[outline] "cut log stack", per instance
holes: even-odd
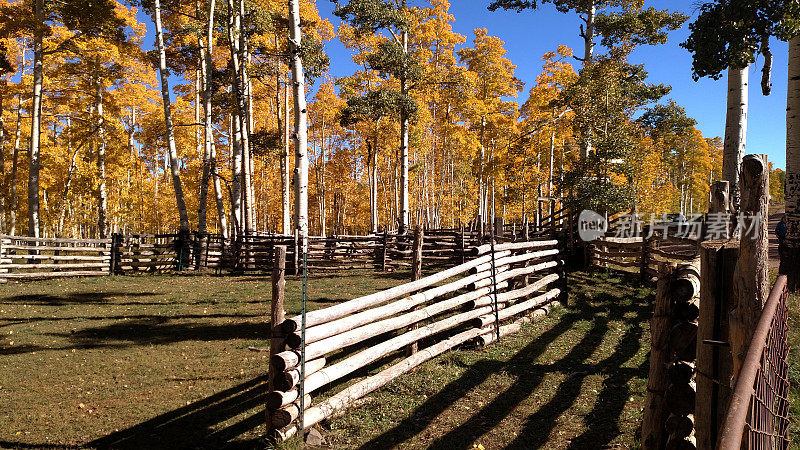
[[[671,319],[671,327],[669,333],[669,341],[670,361],[667,366],[669,384],[665,396],[665,406],[669,414],[666,424],[667,442],[667,449],[696,449],[696,441],[694,433],[694,418],[696,398],[696,384],[694,371],[696,359],[700,282],[700,260],[691,263],[678,266],[670,287],[671,303],[670,313]]]
[[[324,402],[312,406],[306,398],[302,424],[297,423],[299,414],[299,347],[302,340],[299,331],[300,317],[289,318],[279,325],[289,349],[278,352],[271,358],[273,389],[268,393],[266,403],[276,435],[283,439],[311,426],[425,361],[465,342],[488,343],[496,339],[491,263],[495,259],[501,336],[518,330],[527,315],[541,316],[560,297],[563,287],[559,270],[562,264],[557,240],[497,244],[495,254],[482,247],[473,248],[467,262],[402,285],[326,308],[307,313],[305,341],[306,371],[302,392],[312,395],[334,382],[344,382],[358,370],[388,357],[405,357],[400,362],[341,391]],[[415,342],[419,347],[413,352],[403,353]],[[425,260],[424,247],[416,247]],[[531,284],[523,283],[527,276]]]
[[[699,313],[700,278],[699,259],[690,264],[660,263],[653,317],[651,321],[651,348],[647,395],[642,428],[642,442],[645,449],[696,449],[696,439],[694,429],[694,419],[696,399],[695,365],[697,342],[697,321]]]

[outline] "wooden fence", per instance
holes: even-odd
[[[0,235],[0,281],[4,282],[9,279],[22,280],[62,277],[85,276],[97,276],[108,275],[111,270],[111,239],[66,239],[40,238]]]
[[[33,238],[17,236],[0,236],[0,283],[10,279],[24,280],[74,276],[149,274],[198,269],[207,269],[237,273],[270,273],[273,269],[275,246],[285,246],[287,250],[287,266],[290,273],[299,273],[302,245],[297,236],[254,232],[231,239],[226,239],[219,235],[201,235],[197,233],[148,235],[144,234],[123,235],[114,233],[110,239]],[[413,233],[401,234],[384,232],[365,236],[341,235],[308,237],[307,267],[313,272],[355,269],[394,270],[412,265]],[[424,230],[422,253],[425,267],[448,267],[464,263],[471,257],[471,250],[490,241],[489,231],[463,228]],[[496,242],[510,242],[559,237],[564,238],[570,248],[575,237],[575,216],[564,208],[535,222],[517,226],[512,224],[496,231]]]
[[[418,280],[306,314],[306,334],[301,333],[302,318],[298,316],[282,321],[283,298],[273,298],[273,326],[270,373],[271,387],[267,400],[271,423],[280,439],[285,439],[315,424],[422,363],[456,346],[473,340],[487,344],[506,334],[518,330],[528,315],[541,316],[566,293],[561,247],[557,239],[497,244],[493,253],[490,244],[472,248],[466,262]],[[321,390],[331,383],[344,381],[359,369],[390,356],[400,357],[404,350],[408,356],[376,374],[361,380],[313,406],[309,395]],[[281,292],[283,270],[276,268],[273,292]],[[416,344],[419,350],[405,350]],[[298,421],[302,409],[302,424]],[[305,365],[300,364],[304,353]]]
[[[654,233],[648,237],[605,237],[589,242],[587,246],[587,257],[589,265],[602,268],[638,275],[643,279],[656,276],[659,263],[683,263],[692,262],[699,258],[699,240]]]

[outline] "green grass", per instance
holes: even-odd
[[[648,343],[648,324],[652,292],[647,288],[625,287],[617,277],[577,273],[572,276],[572,292],[568,307],[485,349],[464,349],[451,352],[425,364],[363,400],[354,408],[324,424],[329,442],[334,448],[471,448],[479,443],[486,448],[537,448],[543,446],[558,448],[634,447],[645,398]]]
[[[264,378],[267,368],[266,354],[247,351],[248,345],[265,346],[271,282],[267,277],[143,276],[64,280],[0,286],[0,448],[21,445],[79,445],[139,448],[195,446],[215,448],[228,444],[246,448],[262,448]],[[351,408],[320,425],[332,448],[442,447],[469,448],[478,443],[487,448],[566,448],[635,447],[645,398],[652,290],[613,275],[579,272],[570,275],[571,292],[568,306],[487,348],[465,348],[450,352],[421,366],[358,402]],[[310,279],[311,310],[395,285],[407,279],[407,273],[379,275],[367,271]],[[287,285],[287,309],[291,315],[298,310],[299,282],[290,279]],[[298,448],[302,445],[295,439],[279,448]],[[316,402],[333,392],[319,392]],[[380,370],[373,366],[359,376]]]
[[[268,367],[267,354],[248,351],[247,346],[266,346],[271,284],[267,277],[162,276],[148,276],[69,279],[0,286],[0,444],[0,448],[21,445],[79,445],[110,435],[109,439],[134,448],[186,445],[205,445],[232,440],[257,440],[262,433],[264,377]],[[312,278],[308,284],[314,300],[308,308],[315,309],[399,284],[408,274],[382,277],[365,271],[354,276]],[[291,314],[299,311],[300,283],[295,279],[287,280],[287,311]],[[97,441],[96,446],[112,441]]]

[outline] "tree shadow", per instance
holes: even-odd
[[[116,346],[121,340],[129,345],[158,345],[184,341],[209,341],[242,339],[251,340],[266,340],[268,336],[269,325],[265,323],[248,322],[242,323],[212,325],[199,323],[168,323],[173,319],[167,316],[133,320],[129,320],[100,327],[92,327],[83,329],[74,333],[47,333],[47,335],[67,339],[74,343],[75,348],[93,348],[109,346]]]
[[[265,411],[263,407],[267,390],[267,376],[261,376],[215,394],[199,401],[163,414],[127,429],[116,432],[87,443],[82,447],[104,449],[108,448],[123,449],[168,448],[221,448],[240,447],[253,448],[258,440],[234,441],[237,437],[253,430],[265,423]],[[217,430],[217,426],[232,418],[254,409],[258,411],[231,425]]]
[[[18,295],[5,298],[0,304],[12,305],[23,304],[46,306],[63,306],[73,304],[100,304],[104,305],[112,303],[116,305],[124,305],[127,303],[110,302],[109,299],[119,297],[135,297],[133,298],[153,297],[159,294],[152,292],[144,292],[140,293],[130,292],[80,292],[58,296],[52,295],[32,294]],[[139,304],[138,302],[128,304]]]
[[[560,321],[505,362],[486,359],[473,364],[458,380],[453,381],[421,405],[408,417],[392,428],[361,446],[362,450],[397,446],[429,427],[435,419],[471,391],[483,383],[494,373],[502,371],[516,377],[516,381],[468,419],[431,444],[430,448],[467,448],[499,424],[539,387],[548,373],[562,373],[567,375],[549,401],[524,420],[523,431],[508,447],[517,448],[535,448],[544,446],[559,417],[572,406],[580,395],[585,378],[590,375],[602,374],[606,376],[593,408],[584,420],[588,428],[572,443],[571,448],[597,448],[610,442],[619,432],[617,424],[630,393],[628,383],[635,377],[646,377],[647,363],[635,368],[621,368],[623,364],[635,356],[641,350],[642,323],[648,318],[650,297],[636,299],[633,289],[594,293],[589,290],[577,289],[572,294],[573,310],[561,315]],[[537,364],[537,360],[549,346],[581,320],[590,322],[588,329],[568,353],[552,364]],[[607,358],[595,364],[584,363],[600,346],[609,328],[609,322],[623,320],[630,325]],[[634,299],[630,306],[624,308],[619,304],[627,296]]]

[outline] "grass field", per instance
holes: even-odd
[[[247,346],[265,346],[271,282],[267,277],[151,276],[53,281],[0,286],[0,447],[75,446],[129,448],[263,448],[266,354],[248,351]],[[323,433],[332,448],[471,448],[479,443],[486,448],[636,448],[645,394],[652,290],[611,275],[580,272],[570,275],[571,292],[569,306],[488,348],[455,350],[429,362],[362,400],[358,405],[322,424]],[[406,272],[381,276],[368,272],[310,279],[311,308],[317,308],[398,284],[407,278]],[[299,282],[290,279],[286,287],[289,313],[298,310]],[[798,343],[798,302],[793,298],[793,340]],[[791,377],[798,382],[798,365],[794,357]],[[373,366],[359,376],[381,369]]]

